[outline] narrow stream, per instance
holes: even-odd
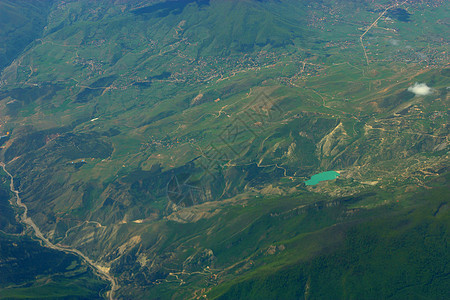
[[[111,290],[107,292],[107,295],[110,300],[114,300],[114,293],[118,288],[117,282],[114,277],[109,274],[109,272],[102,269],[101,266],[96,265],[91,259],[78,250],[70,247],[56,245],[51,242],[46,238],[44,236],[39,228],[29,216],[28,218],[28,209],[26,205],[22,202],[20,198],[19,193],[14,187],[14,177],[7,171],[4,163],[0,161],[0,165],[4,171],[10,178],[10,189],[15,195],[16,201],[16,205],[24,209],[24,211],[20,219],[21,223],[30,226],[33,230],[36,237],[41,241],[41,246],[60,251],[67,253],[75,254],[87,263],[94,271],[98,276],[105,280],[109,281],[111,284]]]

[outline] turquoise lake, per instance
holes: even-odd
[[[328,171],[320,173],[319,173],[312,176],[310,180],[305,181],[305,184],[308,185],[315,185],[322,181],[332,180],[337,178],[337,177],[341,175],[338,172],[334,171]]]

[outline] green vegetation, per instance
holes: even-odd
[[[74,256],[65,254],[58,251],[42,248],[37,242],[21,237],[9,237],[1,234],[0,239],[0,271],[2,275],[0,277],[0,299],[65,299],[69,297],[73,299],[95,299],[100,298],[107,286],[104,282],[96,278],[89,268],[82,264],[79,259]]]
[[[53,1],[47,0],[38,0],[33,2],[20,0],[15,1],[4,0],[0,2],[0,40],[2,41],[0,47],[0,71],[11,63],[28,45],[41,36],[44,27],[46,22],[46,18],[50,10],[51,5]]]
[[[350,298],[354,299],[393,298],[425,298],[438,299],[445,298],[450,280],[449,274],[448,233],[450,224],[448,216],[439,211],[448,204],[444,201],[448,188],[442,188],[429,193],[413,195],[421,200],[413,199],[414,205],[407,208],[394,206],[381,217],[345,226],[340,226],[336,229],[318,233],[316,238],[338,233],[344,236],[338,245],[320,252],[313,253],[313,258],[306,261],[301,259],[294,264],[277,269],[261,268],[233,284],[229,283],[212,291],[210,297],[220,299],[296,299],[305,297],[313,299]],[[287,247],[293,256],[302,253]],[[312,242],[304,239],[304,242]]]
[[[0,161],[5,163],[30,217],[53,244],[78,250],[118,281],[117,298],[263,298],[262,294],[275,298],[442,298],[448,281],[447,252],[448,218],[446,198],[448,191],[448,109],[450,76],[448,66],[448,3],[444,1],[407,1],[383,13],[393,2],[385,0],[261,1],[117,1],[46,1],[28,2],[0,0],[0,18],[6,25],[0,31],[0,40],[9,50],[0,50]],[[16,269],[6,269],[2,297],[25,297],[34,293],[48,297],[105,297],[107,289],[78,258],[41,248],[29,240],[30,230],[15,221],[20,209],[10,201],[9,178],[4,176],[0,193],[0,224],[5,240],[1,262],[13,249],[10,240],[15,238],[37,257],[44,257],[34,270],[29,259],[23,262],[31,277],[25,282],[15,282]],[[304,184],[312,175],[336,169],[340,177],[313,185]],[[426,83],[433,91],[426,95],[416,95],[407,89],[416,83]],[[48,255],[57,255],[59,262],[49,266]],[[35,20],[21,26],[23,19]]]
[[[0,188],[0,202],[2,209],[0,223],[0,299],[65,299],[69,298],[74,299],[98,299],[105,292],[107,285],[102,281],[96,278],[92,271],[75,256],[42,247],[38,242],[32,240],[28,237],[20,234],[23,228],[16,220],[11,206],[6,206],[3,201],[8,202],[11,196],[5,183]]]
[[[58,251],[44,249],[36,242],[22,238],[12,238],[1,234],[0,239],[0,270],[2,275],[0,277],[0,299],[67,299],[68,296],[72,299],[98,299],[107,286],[104,282],[96,278],[89,268],[82,264],[79,259],[71,255],[64,254]]]

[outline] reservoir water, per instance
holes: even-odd
[[[341,175],[338,172],[334,171],[328,171],[320,173],[319,173],[312,176],[310,180],[305,181],[305,183],[307,186],[311,185],[315,185],[322,181],[332,180],[337,178],[337,177]]]

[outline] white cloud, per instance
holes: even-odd
[[[408,90],[418,96],[425,96],[431,94],[433,91],[433,89],[429,87],[428,87],[426,83],[415,83],[414,85],[409,87]]]

